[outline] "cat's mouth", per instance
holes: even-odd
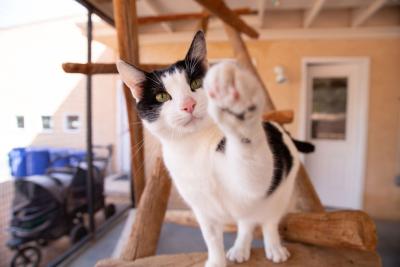
[[[196,122],[197,121],[198,121],[202,119],[202,117],[199,117],[192,115],[187,122],[186,122],[182,125],[185,127]]]

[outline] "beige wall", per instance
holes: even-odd
[[[23,26],[0,30],[0,59],[0,94],[0,113],[1,129],[0,148],[0,174],[4,176],[8,175],[7,154],[13,147],[30,146],[62,147],[73,148],[85,148],[86,141],[85,134],[85,113],[86,80],[84,75],[65,73],[60,66],[64,62],[86,62],[86,54],[87,40],[76,23],[87,20],[84,14],[82,17],[76,17],[40,22]],[[116,75],[99,75],[93,77],[93,136],[95,144],[116,144]],[[115,62],[115,54],[113,50],[97,42],[93,42],[93,61],[110,62]],[[64,118],[66,114],[76,114],[81,116],[81,129],[77,134],[64,131]],[[41,126],[41,116],[49,116],[53,116],[54,128],[52,132],[43,132]],[[16,128],[15,115],[25,115],[26,128],[22,130]]]
[[[369,95],[368,142],[366,161],[366,168],[364,202],[364,209],[374,217],[400,220],[400,187],[395,187],[394,178],[399,171],[400,160],[398,156],[400,129],[399,121],[400,105],[400,38],[387,39],[312,40],[250,41],[249,45],[250,51],[257,64],[258,69],[271,94],[274,101],[279,109],[292,109],[298,112],[301,80],[301,60],[305,57],[367,57],[371,59],[370,91]],[[141,62],[148,62],[169,63],[181,58],[185,55],[188,44],[146,44],[141,47]],[[228,43],[208,43],[209,58],[214,59],[232,57],[232,52]],[[274,81],[273,66],[278,65],[285,66],[289,82],[283,85],[277,85]],[[288,128],[296,136],[298,129],[298,117]]]

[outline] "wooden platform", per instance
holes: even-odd
[[[240,264],[229,263],[228,266],[253,267],[263,266],[264,267],[272,266],[289,267],[298,267],[302,266],[309,267],[353,267],[357,266],[364,267],[378,267],[382,266],[379,256],[376,253],[351,249],[333,248],[310,246],[297,243],[285,243],[292,255],[288,262],[277,264],[273,263],[265,258],[263,249],[253,249],[251,255],[250,261]],[[109,259],[103,260],[97,263],[96,267],[185,267],[189,266],[198,267],[203,267],[207,257],[207,253],[188,253],[186,254],[160,255],[141,259],[131,262],[113,259]]]

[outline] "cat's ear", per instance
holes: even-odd
[[[136,100],[137,102],[142,98],[143,94],[143,83],[146,79],[146,73],[138,68],[125,62],[121,60],[118,60],[117,64],[116,62],[117,69],[123,82],[130,88],[133,96]]]
[[[198,61],[202,61],[206,66],[207,60],[206,62],[207,53],[205,37],[203,31],[198,31],[194,37],[188,52],[185,58],[186,61],[191,61],[195,60]]]

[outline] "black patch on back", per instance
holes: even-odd
[[[218,152],[225,153],[226,141],[226,137],[223,137],[218,144],[216,150]]]
[[[306,153],[311,153],[315,151],[315,147],[312,143],[300,141],[292,138],[292,140],[296,147],[299,152]]]
[[[149,73],[145,73],[146,80],[141,85],[143,89],[142,97],[138,103],[136,107],[140,118],[149,122],[153,122],[157,120],[160,114],[161,108],[164,103],[161,103],[156,100],[156,95],[161,92],[165,92],[166,90],[162,82],[161,77],[167,75],[169,75],[175,72],[185,72],[186,77],[189,87],[191,82],[196,79],[203,79],[205,75],[207,70],[206,66],[200,60],[196,65],[195,61],[187,62],[186,60],[178,61],[169,67],[165,69],[157,70]]]
[[[274,170],[271,184],[267,192],[267,196],[273,193],[281,183],[283,178],[288,174],[292,167],[293,159],[288,148],[284,143],[282,133],[272,124],[268,122],[263,123],[263,127],[266,134],[267,138],[271,151],[273,155],[274,165]]]

